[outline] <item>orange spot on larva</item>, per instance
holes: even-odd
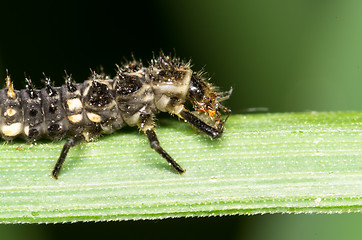
[[[9,75],[7,75],[6,80],[7,90],[8,88],[7,94],[9,98],[13,98],[13,100],[16,96],[15,92],[14,91],[13,84]]]
[[[208,113],[210,117],[213,117],[215,115],[215,111],[213,110],[208,110]]]

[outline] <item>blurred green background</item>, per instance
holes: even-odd
[[[114,74],[114,64],[122,61],[124,57],[130,57],[131,53],[147,62],[152,56],[152,51],[176,52],[179,57],[193,60],[195,70],[204,68],[222,90],[228,90],[231,85],[234,89],[232,97],[226,104],[236,113],[243,113],[245,108],[268,107],[270,112],[311,111],[337,111],[362,110],[361,100],[362,78],[362,1],[356,0],[297,0],[181,1],[102,1],[53,1],[1,1],[0,27],[0,78],[4,80],[6,67],[19,89],[24,87],[24,71],[31,77],[38,87],[42,86],[41,80],[43,71],[59,85],[63,83],[64,69],[71,73],[79,83],[89,76],[89,68],[96,69],[102,64],[108,74]],[[53,225],[0,225],[1,239],[45,239],[50,238],[61,239],[84,236],[90,239],[132,237],[140,237],[168,239],[224,238],[229,239],[360,239],[361,235],[362,214],[343,214],[339,215],[286,215],[240,216],[213,218],[126,222]]]

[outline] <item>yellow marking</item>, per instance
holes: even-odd
[[[87,117],[88,117],[90,121],[97,123],[101,121],[101,116],[97,115],[99,114],[91,113],[87,113]]]
[[[10,125],[3,125],[1,129],[2,133],[6,136],[11,137],[19,135],[23,129],[21,123],[14,123]]]
[[[181,104],[179,105],[174,106],[172,113],[172,114],[176,114],[176,115],[180,113],[184,108],[185,107]]]
[[[24,132],[26,136],[29,136],[29,126],[25,126],[24,128]]]
[[[6,83],[8,91],[7,92],[8,97],[13,99],[17,96],[16,95],[14,91],[13,84],[9,75],[7,75],[6,79]]]
[[[79,98],[73,98],[75,99],[71,99],[67,100],[67,103],[69,111],[76,111],[82,108],[83,106],[83,105]]]
[[[12,108],[9,108],[9,110],[8,108],[4,114],[5,117],[11,117],[15,115],[17,111]]]
[[[157,108],[161,111],[167,111],[167,109],[166,108],[170,101],[170,97],[167,96],[163,94],[161,97],[156,103]]]
[[[145,110],[145,107],[142,108],[137,112],[130,117],[131,118],[125,119],[126,123],[130,126],[134,126],[138,124],[136,123],[139,123],[139,120],[141,112]]]
[[[213,110],[208,110],[208,113],[210,117],[213,117],[215,115],[215,111]]]
[[[74,115],[68,116],[69,121],[73,123],[78,123],[82,121],[83,117],[83,115],[81,114],[76,114]]]
[[[84,137],[86,142],[90,142],[91,140],[90,135],[88,131],[83,131],[82,134]]]

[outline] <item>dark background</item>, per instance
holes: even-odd
[[[97,69],[101,64],[107,73],[114,75],[115,63],[119,63],[133,54],[147,63],[152,56],[152,52],[158,52],[161,48],[166,52],[176,52],[179,57],[193,60],[194,69],[198,70],[205,66],[215,84],[227,91],[231,85],[234,89],[232,97],[226,104],[236,113],[243,113],[245,108],[266,107],[272,112],[311,111],[338,111],[361,110],[362,67],[362,1],[314,0],[206,1],[102,1],[1,1],[0,6],[0,79],[5,79],[5,68],[9,71],[18,88],[24,88],[24,71],[41,88],[42,71],[59,85],[63,83],[64,69],[71,73],[79,83],[90,76],[89,68]],[[360,214],[337,215],[271,215],[149,221],[51,225],[24,225],[0,226],[2,238],[43,239],[49,238],[62,239],[85,237],[89,239],[132,237],[171,239],[221,238],[232,239],[252,238],[305,239],[352,239],[361,236],[359,224],[362,219]]]

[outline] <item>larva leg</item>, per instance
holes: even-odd
[[[58,176],[64,162],[68,153],[69,149],[77,144],[78,144],[83,141],[84,141],[84,139],[83,135],[77,135],[73,137],[67,139],[64,145],[59,158],[52,172],[52,177],[56,179],[58,179]]]
[[[225,120],[220,120],[219,124],[218,124],[217,128],[212,127],[207,124],[196,116],[190,112],[184,109],[180,112],[179,116],[187,121],[198,129],[205,133],[206,134],[212,137],[213,139],[221,137],[222,133],[223,133]]]
[[[145,133],[149,140],[151,148],[155,150],[158,153],[165,159],[166,159],[169,164],[180,174],[184,173],[185,171],[167,152],[161,147],[156,134],[154,130],[152,129],[147,129],[145,132]]]

